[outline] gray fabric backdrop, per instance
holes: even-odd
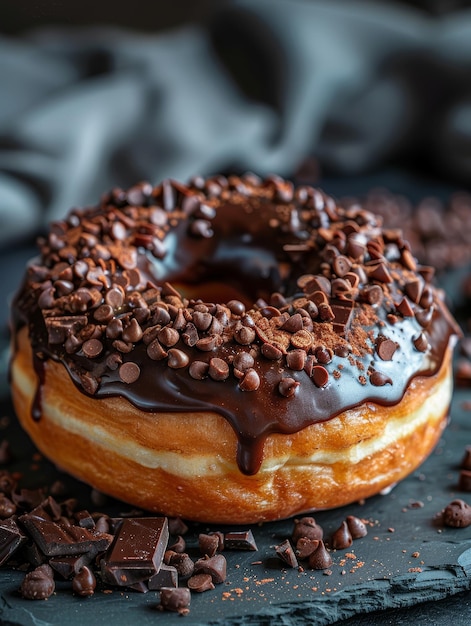
[[[0,246],[35,234],[46,222],[62,216],[71,206],[94,202],[102,192],[115,185],[126,186],[145,178],[155,182],[168,176],[186,180],[191,174],[242,169],[291,175],[307,155],[316,155],[323,167],[338,173],[363,173],[393,158],[418,162],[467,185],[471,163],[471,10],[435,19],[412,9],[374,2],[346,0],[236,0],[225,5],[204,26],[186,26],[170,32],[145,34],[113,29],[39,30],[19,38],[0,37]]]

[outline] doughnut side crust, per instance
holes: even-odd
[[[446,353],[442,366],[436,375],[412,379],[402,401],[390,407],[367,402],[326,422],[314,424],[292,435],[276,434],[269,436],[265,442],[263,466],[255,476],[242,474],[235,463],[237,438],[228,421],[214,413],[161,413],[143,412],[121,397],[102,399],[90,398],[75,387],[62,364],[49,360],[45,364],[45,379],[41,386],[41,418],[35,422],[30,414],[38,385],[27,329],[23,327],[17,335],[11,369],[12,395],[19,420],[39,449],[61,468],[105,493],[147,510],[209,523],[253,523],[284,518],[309,511],[338,507],[376,494],[399,481],[420,465],[433,449],[447,423],[452,386],[451,347]]]

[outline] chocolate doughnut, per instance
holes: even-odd
[[[380,218],[356,205],[345,209],[321,191],[272,176],[263,180],[251,175],[193,179],[187,184],[167,180],[156,186],[144,182],[125,191],[114,188],[97,206],[73,210],[39,241],[39,256],[31,262],[13,303],[11,381],[17,417],[40,450],[60,467],[101,491],[151,511],[207,522],[247,523],[288,517],[302,512],[335,507],[379,493],[409,474],[430,454],[446,424],[451,393],[451,354],[457,327],[433,281],[433,268],[418,265],[400,230],[383,230]]]

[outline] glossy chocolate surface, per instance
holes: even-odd
[[[127,191],[114,190],[96,207],[71,212],[65,220],[52,225],[49,236],[40,242],[40,257],[31,264],[13,307],[16,328],[28,323],[39,383],[32,417],[40,418],[44,363],[48,358],[62,362],[79,389],[93,397],[122,396],[144,411],[214,411],[229,421],[238,439],[237,462],[242,473],[255,474],[263,459],[263,442],[269,433],[294,433],[311,424],[324,421],[367,400],[387,405],[399,402],[414,375],[435,375],[457,327],[431,281],[431,268],[418,266],[399,230],[382,230],[380,219],[357,206],[344,209],[320,191],[309,187],[296,188],[276,176],[262,181],[251,175],[242,177],[195,179],[187,186],[169,180],[154,188],[146,182]]]

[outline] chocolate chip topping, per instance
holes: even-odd
[[[48,357],[62,362],[78,388],[97,398],[121,394],[138,407],[148,411],[215,411],[227,419],[238,437],[237,461],[243,473],[256,474],[262,461],[264,440],[270,432],[296,432],[317,421],[324,421],[367,400],[386,404],[399,403],[412,376],[435,374],[456,327],[431,282],[431,268],[418,265],[399,231],[383,231],[380,218],[357,206],[340,206],[322,192],[306,186],[296,190],[290,182],[272,176],[264,180],[248,175],[241,177],[194,179],[187,185],[168,180],[155,187],[146,183],[107,194],[97,207],[73,210],[39,241],[40,259],[29,267],[23,285],[13,304],[16,328],[28,324],[37,369]],[[39,418],[41,393],[38,388],[32,413]],[[252,255],[247,238],[257,253]]]

